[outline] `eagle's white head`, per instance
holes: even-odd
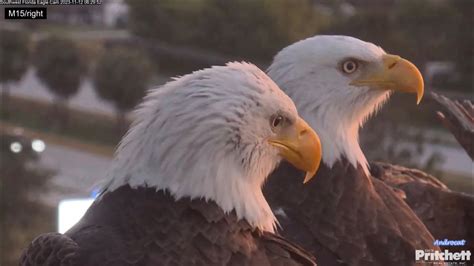
[[[389,97],[392,91],[412,92],[417,94],[418,103],[423,95],[423,80],[419,71],[412,63],[397,56],[385,53],[383,49],[371,43],[347,36],[316,36],[295,43],[285,48],[277,54],[268,70],[269,75],[294,101],[300,114],[313,128],[317,128],[321,140],[323,152],[323,162],[330,167],[344,155],[353,166],[361,165],[368,175],[367,161],[359,145],[358,134],[359,129],[371,114],[375,113],[379,108]]]
[[[235,210],[238,217],[246,219],[250,224],[260,229],[273,232],[276,220],[261,191],[261,187],[266,178],[282,159],[286,159],[297,167],[308,172],[310,177],[315,173],[321,159],[319,139],[314,131],[299,117],[295,106],[290,98],[282,92],[272,80],[256,66],[245,63],[230,63],[226,66],[214,67],[198,71],[176,79],[149,93],[136,111],[136,119],[118,147],[109,175],[109,181],[105,188],[105,192],[114,190],[122,185],[154,187],[158,190],[167,190],[177,199],[184,197],[201,198],[215,201],[226,213]]]

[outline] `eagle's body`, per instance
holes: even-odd
[[[151,188],[140,187],[133,189],[128,186],[123,186],[110,193],[105,194],[101,200],[94,203],[79,223],[72,228],[64,235],[56,234],[43,235],[32,243],[26,256],[22,258],[21,265],[108,265],[112,266],[131,265],[296,265],[311,265],[311,256],[299,248],[278,236],[252,228],[246,221],[237,219],[235,212],[225,213],[215,202],[196,199],[183,198],[177,201],[168,193]],[[44,254],[50,248],[55,254]]]
[[[455,240],[466,240],[466,246],[449,247],[449,251],[474,250],[474,216],[474,196],[467,194],[450,190],[444,184],[434,177],[427,174],[419,170],[383,163],[371,163],[371,173],[374,179],[378,179],[401,192],[405,201],[416,214],[428,229],[435,239],[442,240],[446,239]]]
[[[282,227],[281,234],[285,237],[317,255],[317,265],[414,265],[415,249],[433,249],[433,238],[426,228],[406,204],[392,189],[383,182],[366,176],[361,167],[355,168],[345,159],[341,159],[330,168],[323,163],[314,179],[304,187],[291,182],[295,176],[302,175],[298,170],[287,164],[282,164],[270,177],[264,188],[264,193],[272,206],[283,211],[284,215],[278,217]]]
[[[230,63],[224,67],[215,67],[188,74],[150,92],[136,111],[136,119],[118,147],[102,193],[78,224],[64,234],[43,234],[33,241],[22,255],[20,265],[75,265],[80,266],[97,265],[314,265],[313,258],[296,246],[273,234],[276,220],[260,189],[272,170],[284,159],[313,175],[318,167],[321,153],[317,134],[299,117],[292,101],[256,66],[244,63]]]
[[[282,227],[281,234],[317,254],[317,262],[322,265],[415,265],[415,249],[439,249],[433,245],[434,239],[425,226],[402,199],[397,191],[380,180],[371,177],[367,160],[359,145],[358,135],[359,129],[369,117],[377,111],[390,96],[391,91],[416,92],[418,102],[423,94],[423,81],[419,72],[413,64],[397,56],[386,54],[381,47],[354,38],[343,36],[315,36],[288,46],[276,55],[268,71],[269,76],[292,98],[300,113],[319,134],[323,150],[322,167],[313,180],[304,187],[288,181],[301,174],[293,167],[283,166],[274,171],[264,188],[264,193],[273,209],[277,210]]]
[[[439,189],[448,191],[449,189],[445,184],[435,177],[418,169],[404,167],[399,165],[397,165],[381,162],[370,162],[370,172],[372,177],[381,180],[391,186],[397,188],[404,184],[415,182],[424,184],[428,184]],[[405,198],[406,194],[401,197]]]

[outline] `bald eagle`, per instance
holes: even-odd
[[[320,146],[318,136],[299,116],[293,103],[263,72],[253,65],[245,63],[230,63],[224,67],[214,67],[183,76],[149,93],[136,112],[137,119],[119,145],[103,192],[77,224],[64,234],[53,233],[41,235],[32,241],[21,257],[21,265],[253,265],[314,265],[313,257],[297,246],[274,234],[276,220],[260,188],[269,174],[283,158],[313,177],[320,162]]]
[[[418,104],[424,93],[423,80],[419,71],[412,63],[398,56],[389,54],[376,45],[347,36],[315,36],[290,45],[277,54],[268,70],[269,75],[293,100],[301,116],[314,128],[318,129],[323,151],[322,165],[315,178],[305,187],[289,181],[300,175],[297,170],[283,163],[270,177],[263,191],[272,207],[281,213],[282,234],[318,255],[316,261],[322,265],[414,265],[416,249],[439,249],[433,245],[434,239],[425,226],[405,202],[384,182],[371,177],[368,163],[359,145],[358,130],[370,115],[376,112],[394,91],[408,92],[416,94]]]

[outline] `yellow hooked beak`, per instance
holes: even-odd
[[[318,136],[312,128],[302,119],[298,118],[294,124],[285,128],[274,137],[267,141],[278,149],[281,156],[295,167],[306,172],[306,173],[303,183],[306,183],[312,179],[320,165],[321,157],[321,144]]]
[[[424,93],[424,84],[422,76],[419,70],[414,64],[407,60],[395,55],[387,54],[383,56],[381,66],[374,68],[369,68],[365,74],[350,83],[351,85],[360,86],[368,86],[380,89],[412,93],[416,93],[417,97],[417,105],[421,100]]]

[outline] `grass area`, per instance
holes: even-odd
[[[0,121],[14,125],[23,127],[49,134],[65,136],[87,143],[113,147],[117,144],[121,137],[122,133],[118,130],[115,118],[99,114],[69,109],[67,123],[63,123],[60,118],[53,114],[53,106],[49,103],[10,96],[8,104],[8,115],[5,107],[0,108]]]

